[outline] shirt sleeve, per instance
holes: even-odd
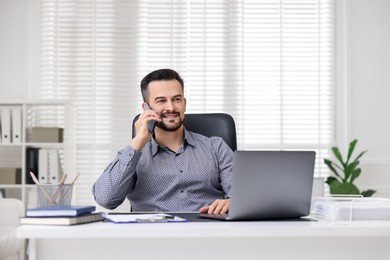
[[[134,149],[130,146],[127,147],[119,151],[116,157],[106,168],[102,174],[93,185],[92,192],[96,202],[101,206],[108,209],[114,209],[123,203],[126,197],[133,187],[136,180],[136,167],[142,153]]]
[[[216,137],[212,137],[212,145],[216,153],[219,167],[220,177],[221,186],[225,194],[224,198],[230,198],[231,186],[232,179],[233,161],[233,152],[229,146],[224,142],[222,138]]]

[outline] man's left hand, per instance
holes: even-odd
[[[224,214],[228,212],[229,211],[230,199],[218,199],[208,206],[204,207],[200,209],[200,213],[217,214]]]

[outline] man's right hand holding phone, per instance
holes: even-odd
[[[136,134],[134,138],[132,140],[130,144],[133,148],[139,151],[143,149],[144,145],[150,140],[151,136],[151,134],[148,127],[148,123],[150,123],[154,121],[157,122],[161,122],[161,119],[159,115],[153,110],[148,109],[149,107],[146,102],[145,104],[144,102],[144,112],[140,114],[139,118],[135,124]]]

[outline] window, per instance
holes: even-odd
[[[155,69],[170,67],[178,71],[185,80],[185,92],[188,102],[187,112],[227,112],[236,119],[239,149],[311,149],[317,151],[316,175],[326,175],[322,161],[334,139],[334,3],[330,0],[158,0],[85,0],[81,1],[65,0],[41,0],[41,76],[40,95],[45,98],[70,99],[76,108],[75,134],[76,140],[76,169],[81,173],[76,190],[77,203],[84,204],[93,203],[90,187],[119,150],[130,142],[132,117],[141,112],[141,98],[139,83],[143,76]]]

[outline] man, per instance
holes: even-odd
[[[141,82],[141,90],[144,102],[142,106],[144,110],[135,124],[136,136],[131,140],[130,145],[119,151],[114,161],[110,163],[93,186],[92,192],[98,204],[109,209],[113,209],[120,205],[127,197],[130,201],[133,211],[178,212],[226,213],[229,209],[229,195],[231,184],[232,161],[233,153],[229,146],[219,137],[213,137],[209,138],[186,130],[183,124],[186,101],[184,94],[184,83],[179,74],[171,69],[162,69],[148,73]],[[153,136],[148,129],[148,124],[154,121],[156,125]]]

